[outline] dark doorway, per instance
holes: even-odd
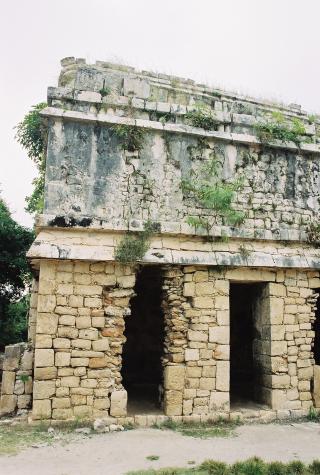
[[[164,323],[161,305],[162,301],[162,277],[160,268],[153,266],[145,266],[138,275],[135,290],[135,295],[130,301],[131,315],[126,317],[124,333],[128,341],[124,344],[122,370],[123,383],[128,393],[128,414],[139,414],[160,412],[159,390],[162,385],[163,373],[161,358],[163,354],[164,328]]]
[[[320,365],[320,289],[315,289],[315,292],[319,294],[318,295],[316,307],[315,318],[313,329],[315,333],[314,340],[314,345],[313,350],[315,363],[316,365]]]
[[[261,374],[259,374],[259,358],[257,354],[261,345],[262,322],[261,321],[261,301],[263,284],[251,283],[232,283],[230,286],[230,399],[232,407],[236,406],[245,407],[250,402],[258,402],[259,387],[256,387],[260,384]]]

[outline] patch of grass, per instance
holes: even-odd
[[[320,460],[315,460],[311,465],[306,465],[299,461],[294,461],[289,463],[275,462],[267,463],[256,457],[230,465],[223,462],[211,460],[207,460],[197,467],[187,468],[167,468],[156,470],[141,470],[128,472],[127,475],[320,475]]]
[[[47,427],[41,424],[36,426],[30,426],[26,424],[13,426],[0,426],[0,455],[12,455],[17,453],[21,450],[36,444],[44,443],[50,445],[53,440],[51,435],[47,431]]]
[[[0,455],[13,455],[31,446],[40,444],[51,445],[58,440],[53,436],[59,436],[59,441],[63,443],[68,443],[77,438],[77,434],[73,433],[76,428],[92,425],[88,421],[82,420],[76,420],[74,421],[62,422],[56,425],[52,426],[55,430],[53,434],[48,433],[48,428],[51,427],[49,423],[39,421],[36,425],[30,425],[26,423],[20,423],[16,425],[4,425],[0,426]]]
[[[307,418],[309,421],[313,421],[316,422],[320,421],[320,412],[313,407],[311,407],[310,406],[309,411]]]
[[[150,455],[146,457],[147,460],[154,461],[159,460],[160,457],[157,455]]]
[[[159,425],[153,426],[156,428],[163,429],[167,429],[179,432],[183,435],[192,437],[205,439],[215,437],[228,437],[233,435],[235,428],[241,424],[237,421],[228,421],[221,419],[221,420],[203,423],[199,423],[191,422],[190,423],[184,422],[181,423],[175,422],[171,419],[168,420]]]

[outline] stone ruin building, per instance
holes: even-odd
[[[1,400],[2,414],[30,406],[33,420],[114,417],[119,421],[146,425],[169,418],[202,421],[219,417],[253,417],[265,420],[306,415],[311,407],[320,407],[320,312],[317,300],[320,287],[319,217],[320,181],[320,121],[302,111],[300,106],[276,104],[215,89],[184,79],[103,62],[88,66],[83,59],[65,58],[57,87],[48,88],[48,106],[42,113],[48,131],[44,211],[37,219],[37,236],[28,254],[34,275],[29,324],[29,344],[8,347],[6,351]],[[126,256],[140,247],[138,259]]]

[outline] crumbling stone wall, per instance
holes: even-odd
[[[33,371],[33,350],[31,346],[25,343],[20,343],[6,346],[4,357],[2,378],[0,404],[0,416],[14,413],[17,409],[19,410],[30,409],[32,401]]]

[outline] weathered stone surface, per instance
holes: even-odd
[[[111,394],[111,398],[110,400],[111,404],[110,409],[110,415],[115,416],[126,416],[127,410],[127,392],[124,390],[119,390],[117,391],[113,391]]]
[[[184,387],[185,383],[185,373],[186,371],[185,366],[175,365],[170,365],[165,367],[164,372],[164,386],[166,390],[178,390],[182,391]]]
[[[35,352],[35,366],[39,368],[42,367],[54,366],[54,351],[51,349],[36,349]]]
[[[54,395],[55,393],[56,388],[55,383],[54,381],[35,381],[34,384],[33,391],[33,395],[34,399],[47,399]]]
[[[2,376],[1,393],[1,394],[6,395],[8,395],[13,394],[15,382],[15,375],[16,373],[12,371],[4,371]]]

